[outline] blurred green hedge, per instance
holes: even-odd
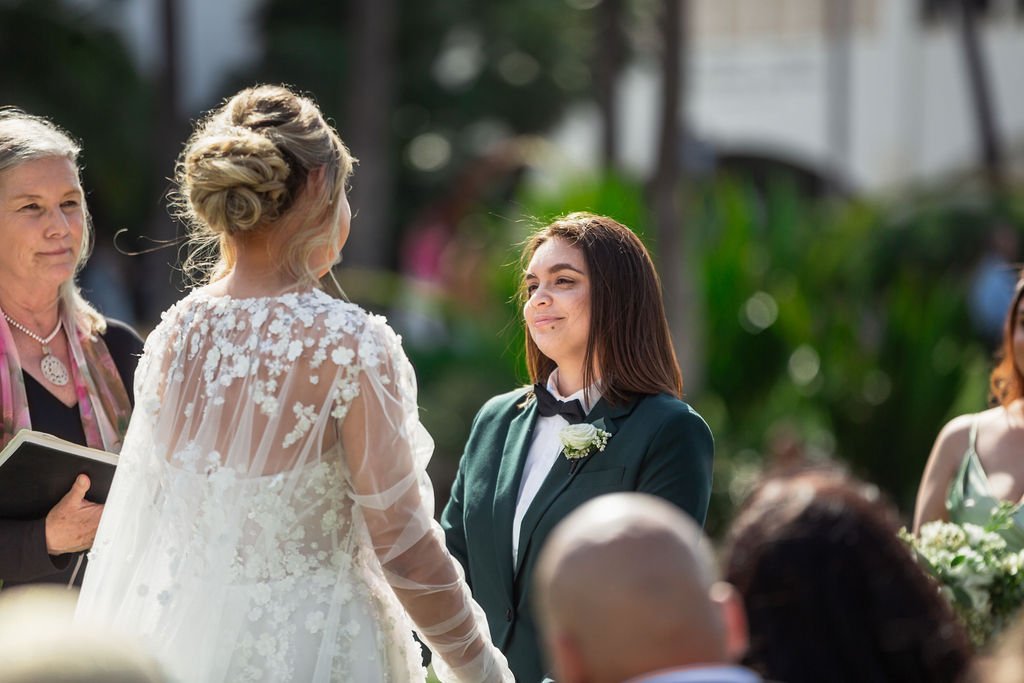
[[[997,223],[1021,229],[1020,202],[998,206],[953,194],[918,194],[889,202],[807,200],[783,183],[766,190],[737,180],[723,179],[691,189],[686,227],[691,266],[702,301],[705,348],[703,383],[686,397],[710,423],[716,439],[716,476],[708,531],[720,534],[754,479],[764,467],[803,458],[837,458],[888,492],[909,516],[917,483],[935,435],[950,416],[985,408],[991,352],[969,324],[966,296],[978,261]],[[474,413],[487,398],[526,381],[518,306],[512,301],[518,277],[517,245],[532,228],[561,213],[585,209],[614,216],[646,238],[648,218],[641,186],[619,178],[604,177],[549,189],[522,191],[512,206],[483,207],[467,220],[475,235],[484,235],[481,276],[472,306],[458,293],[396,286],[395,300],[417,301],[416,308],[436,325],[435,334],[405,339],[419,378],[424,421],[438,443],[434,469],[441,508]]]

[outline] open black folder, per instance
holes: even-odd
[[[44,516],[69,490],[79,473],[90,476],[91,484],[85,499],[95,502],[105,502],[118,460],[117,455],[72,443],[46,433],[24,429],[18,432],[0,453],[0,518],[13,519],[36,519]]]

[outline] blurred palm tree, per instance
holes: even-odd
[[[618,142],[619,118],[617,112],[618,81],[626,61],[628,46],[626,40],[625,26],[626,0],[604,0],[596,7],[598,40],[603,47],[594,54],[595,91],[596,99],[601,112],[602,130],[601,150],[604,168],[617,171],[619,163]]]
[[[395,53],[398,24],[398,0],[375,0],[371,2],[355,2],[351,8],[352,42],[347,80],[356,86],[346,95],[348,111],[343,126],[347,140],[360,160],[358,175],[350,194],[351,204],[359,208],[359,230],[354,232],[346,250],[346,258],[357,263],[379,264],[387,262],[388,241],[379,237],[390,233],[388,222],[394,166],[389,147],[389,117],[394,107],[397,78]]]
[[[154,82],[157,105],[153,123],[155,129],[148,142],[152,163],[152,177],[158,179],[172,178],[175,158],[188,129],[181,113],[180,88],[180,30],[179,3],[175,0],[160,0],[159,11],[154,14],[158,25],[155,33],[160,39],[160,62]],[[147,208],[145,236],[148,242],[139,245],[142,252],[140,271],[152,275],[138,278],[137,286],[142,303],[142,319],[154,321],[180,297],[184,285],[179,263],[179,253],[175,248],[179,234],[179,224],[171,219],[162,197]],[[170,187],[165,179],[155,191],[165,195]],[[167,274],[161,277],[151,277],[154,273]],[[156,249],[150,248],[151,244],[158,245]]]
[[[922,15],[925,21],[937,21],[950,17],[958,21],[960,44],[964,60],[977,138],[979,143],[981,164],[991,191],[999,197],[1006,191],[1004,153],[994,111],[994,101],[978,28],[977,19],[995,9],[996,5],[992,0],[922,0]],[[1018,1],[1018,11],[1024,12],[1024,2]]]
[[[652,208],[656,252],[670,330],[687,385],[687,392],[692,393],[700,388],[702,381],[701,341],[703,336],[701,315],[697,309],[698,301],[694,274],[686,265],[686,216],[682,206],[682,197],[686,184],[682,154],[683,142],[686,138],[685,109],[687,90],[685,64],[689,45],[687,38],[690,4],[688,0],[663,0],[660,4],[659,26],[661,77],[659,123],[655,168],[648,187]]]

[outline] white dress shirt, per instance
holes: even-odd
[[[570,423],[561,415],[546,417],[538,416],[521,479],[513,522],[512,537],[512,561],[514,567],[517,560],[520,532],[523,519],[528,509],[562,450],[559,432]],[[557,390],[557,367],[549,376],[546,386],[555,398],[564,401],[579,400],[585,413],[589,414],[593,406],[600,398],[598,383],[578,391],[567,397],[563,397]]]
[[[759,683],[763,680],[753,671],[740,666],[724,665],[713,665],[685,667],[649,673],[639,677],[629,679],[624,683]]]

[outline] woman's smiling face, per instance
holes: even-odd
[[[82,246],[85,215],[82,191],[74,165],[65,157],[46,157],[22,163],[0,174],[0,238],[5,246],[0,251],[0,269],[19,282],[51,287],[55,293],[60,285],[74,276]]]
[[[524,307],[524,316],[530,336],[542,353],[561,367],[583,367],[590,329],[591,295],[591,281],[582,250],[559,238],[551,238],[542,243],[534,253],[524,275],[524,283],[527,295]]]

